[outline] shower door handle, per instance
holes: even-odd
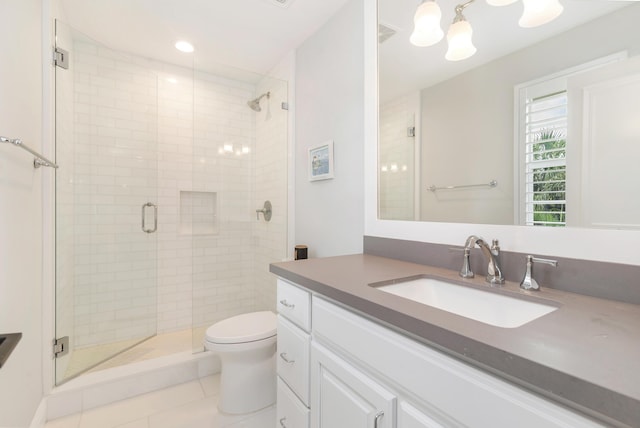
[[[156,232],[158,223],[158,218],[157,214],[158,210],[158,206],[150,202],[148,202],[142,205],[142,215],[141,213],[142,219],[141,218],[142,226],[142,231],[146,233],[152,233]],[[146,217],[145,215],[147,206],[148,207],[153,207],[154,209],[154,224],[152,229],[147,229],[146,226]]]

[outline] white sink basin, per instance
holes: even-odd
[[[472,288],[432,278],[423,277],[383,286],[375,287],[382,291],[393,294],[436,308],[494,326],[506,328],[516,328],[554,311],[559,308],[554,306],[530,301]]]

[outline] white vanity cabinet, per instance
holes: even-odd
[[[394,394],[326,348],[317,343],[313,343],[311,365],[312,375],[312,428],[336,428],[340,427],[359,428],[394,428],[396,398]]]
[[[400,354],[404,351],[394,344],[379,342],[381,346],[367,349],[371,341],[380,339],[379,334],[389,330],[379,326],[380,331],[366,330],[370,325],[363,324],[364,329],[359,332],[352,331],[351,322],[368,321],[318,297],[314,297],[312,301],[313,337],[311,351],[311,428],[438,428],[464,426],[453,419],[440,415],[424,406],[411,401],[410,394],[402,394],[402,385],[394,385],[393,379],[385,379],[390,373],[379,372],[367,362],[381,360],[391,363],[401,361]],[[405,371],[420,370],[420,367],[403,367]],[[381,350],[385,346],[391,346],[385,351]]]
[[[279,363],[278,428],[430,428],[455,427],[582,428],[603,427],[594,421],[557,404],[453,358],[403,334],[322,297],[296,287],[296,292],[305,291],[310,300],[309,311],[309,330],[303,330],[288,317],[281,326],[284,336],[290,336],[292,327],[309,337],[309,375],[299,380],[301,385],[308,384],[308,401],[302,402],[304,394],[294,381],[286,382],[287,375],[280,369],[286,362]],[[293,415],[303,409],[305,424],[288,425],[287,421],[300,420]],[[294,286],[282,281],[285,288]]]
[[[286,281],[277,279],[278,330],[277,335],[277,371],[278,375],[277,392],[277,428],[309,428],[309,379],[310,369],[309,365],[311,316],[310,317],[311,296],[309,292]]]
[[[401,428],[430,427],[505,427],[536,428],[545,427],[582,428],[603,426],[578,414],[487,373],[461,362],[397,332],[330,302],[314,296],[312,303],[312,362],[316,341],[331,348],[397,396],[397,416],[396,427]],[[311,414],[313,422],[316,401],[312,400]],[[312,396],[318,387],[312,378]]]
[[[427,414],[424,409],[421,409],[404,400],[399,400],[397,414],[398,412],[397,426],[405,428],[445,428],[446,426],[437,421]],[[449,426],[457,426],[458,424],[452,422]]]

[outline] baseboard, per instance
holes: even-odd
[[[35,413],[29,426],[29,428],[44,428],[47,420],[47,398],[43,397]]]

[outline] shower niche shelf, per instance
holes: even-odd
[[[179,233],[182,235],[211,235],[218,234],[218,217],[217,213],[218,205],[218,197],[217,192],[180,191],[180,216]]]

